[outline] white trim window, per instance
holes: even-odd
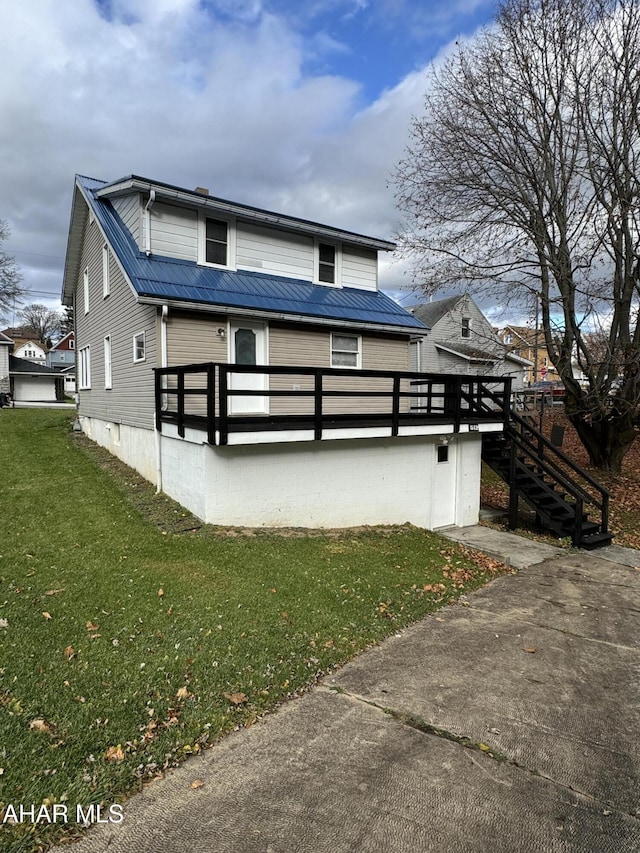
[[[103,285],[103,298],[107,298],[110,293],[109,259],[109,251],[108,244],[104,242],[102,253],[102,263]]]
[[[341,286],[342,269],[342,257],[341,248],[339,244],[315,240],[314,277],[315,282],[323,285],[334,286]]]
[[[85,315],[89,313],[89,268],[85,267],[83,274],[83,288],[84,310]]]
[[[138,333],[133,336],[133,362],[136,363],[145,361],[146,357],[146,335],[144,330],[143,332]]]
[[[227,269],[235,269],[236,226],[234,218],[217,215],[208,216],[201,213],[199,220],[199,263],[209,266]]]
[[[91,386],[90,347],[91,346],[84,346],[78,352],[78,386],[79,390],[89,390]]]
[[[361,336],[357,335],[337,333],[331,333],[331,366],[341,368],[361,368],[361,358],[362,340]]]
[[[104,337],[104,383],[105,389],[109,390],[112,389],[112,357],[111,334]]]
[[[471,337],[471,331],[472,323],[471,318],[467,317],[462,317],[461,326],[461,337],[467,339]]]

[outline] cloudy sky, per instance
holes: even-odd
[[[384,238],[392,238],[402,224],[388,180],[405,147],[410,117],[421,111],[425,67],[493,17],[495,0],[22,0],[5,4],[0,16],[4,44],[0,56],[0,218],[7,220],[13,233],[5,248],[16,258],[30,292],[26,300],[58,307],[74,177],[76,173],[111,181],[130,173],[190,188],[203,185],[218,196]],[[394,295],[411,283],[404,264],[387,260],[382,269],[381,287]]]

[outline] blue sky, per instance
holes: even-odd
[[[110,180],[133,173],[185,187],[205,186],[219,196],[389,239],[403,224],[394,202],[390,176],[404,149],[411,115],[420,113],[428,64],[440,61],[458,38],[470,37],[478,27],[491,21],[495,0],[308,0],[22,0],[3,9],[3,50],[0,54],[0,218],[8,220],[13,233],[6,247],[17,259],[31,292],[27,300],[58,304],[66,245],[74,173]],[[404,261],[387,258],[382,265],[381,285],[393,294],[410,284]]]

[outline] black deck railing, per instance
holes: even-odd
[[[211,362],[155,369],[156,429],[161,430],[163,424],[175,423],[179,435],[184,437],[186,427],[205,430],[209,444],[226,445],[230,433],[276,430],[313,430],[314,439],[319,440],[327,430],[343,427],[388,427],[390,436],[398,436],[401,426],[408,424],[452,424],[456,433],[464,422],[472,429],[482,421],[509,421],[511,379],[507,377],[466,376],[382,370],[357,370],[346,368],[241,365]],[[245,407],[251,398],[256,398],[256,409],[265,408],[265,413],[234,412],[234,401],[242,401]],[[234,387],[240,378],[251,376],[265,385],[259,388]]]
[[[507,434],[512,440],[511,453],[512,465],[517,465],[520,458],[520,465],[532,464],[538,473],[546,475],[549,480],[568,494],[575,505],[575,526],[572,536],[574,546],[578,544],[580,537],[580,529],[584,505],[594,506],[600,516],[601,532],[608,532],[609,512],[609,492],[583,468],[564,453],[526,420],[512,411],[510,424]],[[510,522],[515,522],[518,506],[513,506],[515,499],[512,494],[510,501]]]

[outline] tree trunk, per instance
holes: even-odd
[[[605,419],[588,421],[581,413],[572,413],[567,410],[567,415],[589,455],[591,465],[598,469],[617,473],[621,472],[623,459],[627,451],[633,442],[637,434],[630,414],[612,414]]]

